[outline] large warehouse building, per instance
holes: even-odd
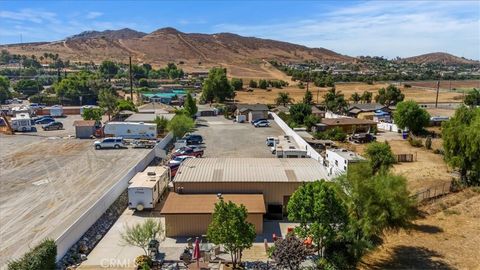
[[[326,172],[318,162],[309,158],[203,158],[199,159],[189,159],[182,164],[177,173],[174,180],[174,192],[181,194],[263,194],[268,215],[275,216],[281,216],[286,214],[286,206],[292,193],[303,183],[323,179],[327,179]]]

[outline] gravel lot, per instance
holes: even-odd
[[[198,129],[194,132],[203,136],[206,147],[204,157],[241,157],[264,158],[272,158],[274,157],[265,143],[266,137],[271,136],[279,136],[284,134],[280,127],[272,120],[269,120],[272,126],[268,127],[262,127],[256,128],[249,123],[236,123],[231,120],[225,119],[224,116],[217,116],[215,117],[200,117],[197,122]]]
[[[10,136],[0,134],[0,268],[10,259],[21,255],[45,237],[56,238],[82,214],[130,168],[145,156],[149,150],[141,149],[130,149],[95,151],[92,145],[94,140],[81,140],[67,137],[74,134],[72,123],[78,116],[69,116],[59,121],[64,122],[65,130],[55,131],[40,131]]]

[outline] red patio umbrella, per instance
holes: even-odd
[[[196,237],[193,253],[193,260],[194,258],[197,262],[197,268],[199,268],[199,258],[201,257],[200,250],[200,245],[198,237]]]

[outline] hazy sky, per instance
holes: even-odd
[[[352,56],[367,55],[384,56],[390,58],[411,56],[431,52],[442,51],[473,59],[480,59],[480,1],[292,1],[151,1],[0,1],[0,44],[19,43],[22,36],[23,42],[60,40],[65,37],[87,30],[119,29],[127,27],[148,33],[163,27],[174,27],[184,32],[214,33],[227,32],[291,42],[312,47],[322,47]]]

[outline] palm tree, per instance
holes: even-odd
[[[368,91],[364,91],[364,92],[361,97],[361,100],[365,103],[371,103],[373,94],[372,93]]]
[[[346,100],[345,99],[344,94],[340,91],[336,91],[335,87],[332,87],[324,96],[324,100],[326,108],[331,111],[336,113],[340,112],[344,112],[348,106],[348,104]]]
[[[354,102],[354,103],[358,103],[361,99],[361,96],[356,92],[352,94],[350,100]]]
[[[276,104],[278,105],[283,104],[281,105],[285,106],[290,103],[294,101],[293,100],[290,96],[289,93],[285,92],[280,92],[279,91],[278,96],[275,100]]]

